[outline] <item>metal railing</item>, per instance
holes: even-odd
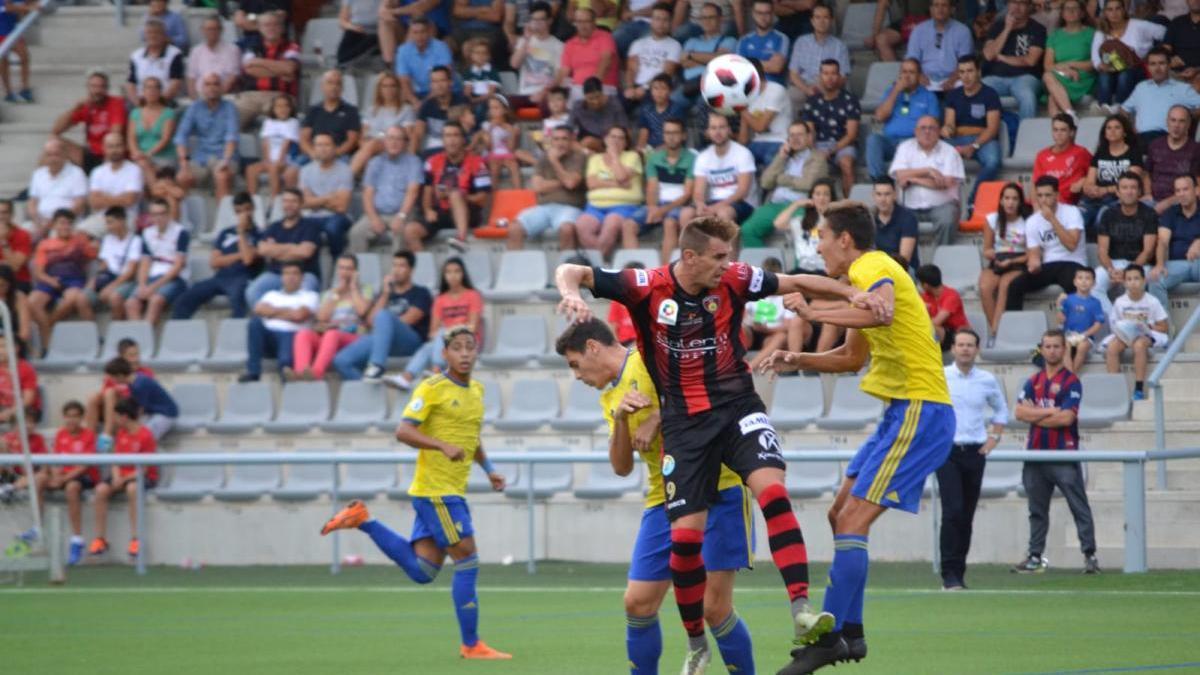
[[[143,466],[328,464],[332,474],[331,500],[335,511],[339,508],[340,466],[344,464],[411,464],[416,462],[416,452],[392,451],[388,452],[261,452],[67,455],[37,455],[25,461],[38,466],[87,465],[91,466],[124,465],[135,467],[137,486],[137,517],[134,529],[142,547],[136,563],[137,574],[146,574],[145,499]],[[988,461],[1011,462],[1116,462],[1123,464],[1124,522],[1124,571],[1130,573],[1147,572],[1146,502],[1145,465],[1147,461],[1200,458],[1200,447],[1174,450],[1136,451],[1051,451],[995,450],[988,457]],[[534,465],[542,464],[608,463],[607,453],[537,452],[488,452],[492,462],[520,465],[529,477],[526,485],[528,573],[536,573],[536,561],[535,480]],[[812,462],[849,461],[856,452],[848,450],[784,451],[785,461],[799,463]],[[341,567],[339,541],[335,532],[331,572],[336,574]],[[16,464],[20,459],[0,457],[0,464]],[[937,541],[935,537],[933,547],[936,561]]]
[[[1185,346],[1187,340],[1200,324],[1200,307],[1198,307],[1173,338],[1167,350],[1148,377],[1147,382],[1153,396],[1155,420],[1155,451],[1160,453],[1166,451],[1165,406],[1161,381],[1167,369]],[[1167,481],[1165,460],[1160,460],[1157,465],[1156,478],[1157,488],[1161,490],[1167,489]]]
[[[54,0],[44,0],[36,5],[33,10],[26,14],[7,37],[0,44],[0,59],[6,57],[11,51],[17,42],[24,36],[25,32],[45,14],[53,13],[55,3]]]

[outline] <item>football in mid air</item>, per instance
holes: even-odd
[[[746,109],[757,97],[761,91],[763,84],[756,68],[747,58],[734,54],[724,54],[713,59],[709,62],[700,83],[701,93],[708,106],[717,113],[727,116],[733,116]]]

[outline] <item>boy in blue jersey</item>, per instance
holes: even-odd
[[[864,391],[888,404],[874,434],[866,441],[846,469],[846,476],[828,515],[834,530],[835,551],[823,608],[835,616],[835,630],[811,645],[792,651],[793,661],[778,675],[802,675],[847,659],[859,660],[867,655],[863,626],[863,605],[868,566],[868,534],[872,523],[890,507],[917,513],[926,478],[945,462],[954,439],[955,417],[939,351],[928,312],[908,272],[888,255],[874,249],[874,220],[864,204],[846,201],[831,205],[819,227],[819,252],[825,260],[829,277],[807,277],[801,285],[809,296],[844,298],[847,290],[836,278],[847,274],[851,285],[861,293],[853,303],[830,309],[810,308],[802,294],[787,295],[785,305],[806,321],[832,324],[848,328],[844,345],[817,355],[776,350],[759,369],[764,372],[807,370],[830,373],[859,371],[870,360],[870,366],[860,385]]]
[[[510,655],[487,646],[478,635],[479,602],[475,591],[479,565],[470,513],[465,498],[468,476],[474,462],[486,471],[494,491],[503,491],[506,479],[494,469],[481,447],[480,436],[484,413],[483,384],[471,377],[478,354],[476,336],[466,325],[449,328],[443,336],[446,373],[426,379],[419,385],[403,411],[403,419],[395,433],[397,440],[419,450],[416,471],[409,490],[416,516],[411,538],[407,540],[377,520],[372,520],[365,505],[357,499],[329,520],[321,530],[322,536],[339,529],[358,529],[368,534],[381,551],[402,568],[416,584],[429,584],[436,578],[448,554],[454,567],[452,591],[462,642],[459,655],[464,659],[485,660],[512,659]]]
[[[670,525],[664,504],[675,495],[674,483],[663,480],[673,472],[662,460],[662,439],[656,388],[638,350],[622,347],[606,324],[594,317],[572,325],[559,337],[555,348],[581,382],[601,390],[601,405],[610,430],[609,457],[614,472],[624,477],[634,470],[634,452],[640,453],[648,469],[648,486],[643,514],[634,549],[625,596],[627,652],[631,675],[657,675],[663,640],[656,613],[671,585],[670,555],[671,549]],[[733,608],[732,597],[736,570],[751,567],[754,538],[748,491],[742,486],[740,476],[723,466],[717,488],[720,495],[709,512],[702,551],[708,582],[704,598],[705,620],[714,636],[725,664],[730,673],[754,674],[753,649],[749,630]],[[702,673],[712,659],[703,635],[704,645],[695,655],[689,653],[683,673]]]
[[[1074,280],[1076,292],[1062,296],[1059,303],[1058,319],[1066,336],[1069,350],[1073,350],[1066,365],[1073,372],[1078,373],[1086,362],[1088,354],[1093,344],[1093,337],[1105,326],[1106,314],[1099,299],[1090,294],[1095,282],[1095,272],[1090,268],[1080,266],[1075,273]]]

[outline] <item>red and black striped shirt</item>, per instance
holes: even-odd
[[[638,348],[658,390],[664,417],[695,415],[755,393],[751,374],[744,358],[746,351],[740,331],[745,303],[773,295],[778,291],[778,279],[775,274],[743,263],[732,263],[716,287],[693,296],[681,288],[670,265],[651,270],[629,269],[616,271],[594,268],[594,295],[619,302],[629,309],[637,334]]]
[[[1026,382],[1021,399],[1041,408],[1057,408],[1063,410],[1074,410],[1077,414],[1081,402],[1082,394],[1081,382],[1075,374],[1064,368],[1049,378],[1044,369],[1039,371]],[[1068,426],[1053,428],[1031,424],[1028,436],[1027,449],[1070,450],[1078,450],[1078,434],[1077,421]]]

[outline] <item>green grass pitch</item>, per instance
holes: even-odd
[[[318,567],[209,568],[196,573],[162,566],[139,579],[126,567],[85,567],[73,570],[66,587],[47,587],[44,577],[26,576],[24,586],[0,585],[0,640],[4,673],[140,673],[254,675],[364,674],[615,675],[625,671],[622,596],[625,566],[544,563],[533,578],[520,566],[485,566],[480,575],[481,633],[491,645],[515,654],[512,662],[463,662],[457,658],[457,631],[449,597],[449,573],[430,587],[416,588],[395,568],[376,566],[344,569],[337,577]],[[829,670],[840,675],[1089,673],[1147,672],[1200,673],[1200,572],[1156,572],[1144,575],[1081,576],[1076,569],[1054,569],[1038,577],[1015,576],[998,567],[974,567],[968,573],[971,592],[941,593],[927,563],[873,565],[865,610],[870,656],[865,662]],[[791,628],[777,573],[769,564],[739,576],[736,603],[754,635],[759,674],[772,674],[786,661]],[[670,594],[660,614],[665,644],[661,673],[678,673],[685,641]],[[813,565],[813,581],[824,580],[825,565]],[[709,672],[725,672],[717,661]]]

